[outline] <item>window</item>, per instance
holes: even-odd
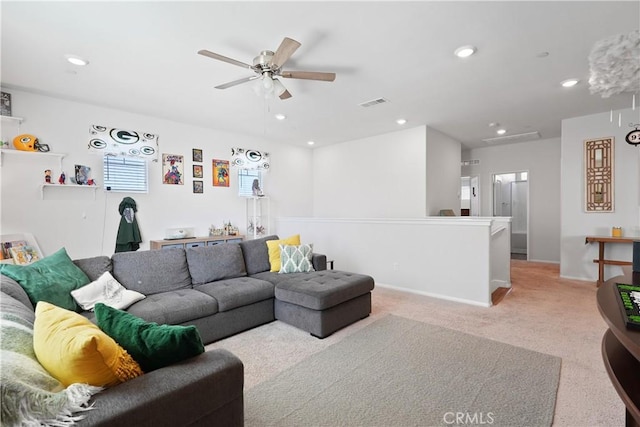
[[[103,188],[108,191],[119,192],[148,193],[148,183],[147,162],[143,159],[121,156],[113,156],[105,155],[103,158]]]
[[[253,196],[253,183],[255,179],[257,179],[259,188],[263,190],[262,179],[262,175],[261,171],[257,170],[250,170],[238,169],[239,196],[244,197],[249,197]]]

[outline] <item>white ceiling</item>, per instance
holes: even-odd
[[[460,141],[467,147],[487,146],[481,139],[497,136],[488,123],[497,121],[512,134],[538,131],[542,138],[560,137],[562,119],[631,106],[630,93],[606,98],[589,94],[589,53],[596,40],[640,28],[640,2],[520,2],[361,2],[15,2],[3,0],[0,4],[2,24],[1,83],[4,88],[21,89],[212,128],[255,135],[275,141],[303,146],[311,139],[319,146],[398,130],[395,118],[407,118],[407,126],[428,125]],[[276,50],[285,35],[303,43],[283,69],[337,72],[335,83],[281,79],[294,98],[267,100],[255,95],[249,83],[219,91],[214,86],[251,75],[252,71],[196,54],[202,48],[248,63],[262,50]],[[476,55],[463,60],[452,55],[455,48],[470,43],[478,48]],[[65,62],[64,54],[76,54],[91,61],[84,69]],[[357,104],[382,96],[391,102],[364,109]],[[558,83],[572,76],[582,80],[572,89],[562,88]],[[276,121],[274,114],[284,113],[288,120]],[[550,53],[546,58],[537,57],[542,52]]]

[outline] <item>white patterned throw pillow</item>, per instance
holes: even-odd
[[[302,245],[280,245],[281,255],[281,268],[279,272],[281,274],[301,272],[308,272],[315,271],[312,264],[313,244],[304,244]]]
[[[71,291],[71,294],[78,304],[85,310],[93,310],[96,303],[100,302],[114,308],[124,310],[136,302],[145,298],[145,295],[135,291],[127,289],[121,284],[108,272],[104,272],[97,280],[75,290]]]

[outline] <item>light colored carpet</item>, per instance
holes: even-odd
[[[495,426],[538,426],[551,425],[560,373],[561,358],[555,357],[440,327],[392,315],[388,315],[250,390],[245,394],[245,426],[424,426],[453,424],[457,420],[466,420],[465,424],[485,423]]]
[[[275,321],[206,346],[206,349],[224,348],[234,353],[243,361],[245,368],[245,392],[343,339],[381,318],[391,314],[443,327],[563,358],[553,426],[584,427],[598,426],[612,427],[625,425],[625,408],[606,374],[600,349],[601,339],[607,327],[597,309],[595,283],[563,279],[559,278],[559,265],[513,260],[510,265],[513,289],[498,305],[489,308],[479,307],[422,296],[377,286],[372,293],[372,313],[370,317],[349,326],[322,340],[283,322]],[[427,273],[424,280],[430,280]]]

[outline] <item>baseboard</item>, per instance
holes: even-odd
[[[543,263],[550,264],[560,265],[560,261],[539,260],[537,259],[528,259],[529,262]]]
[[[594,283],[598,280],[595,278],[591,279],[591,278],[578,277],[563,275],[558,276],[563,279],[574,280],[579,281],[590,282]]]
[[[449,301],[484,307],[491,307],[491,303],[483,303],[476,301],[459,298],[452,297],[439,294],[421,291],[384,284],[376,283],[375,286],[377,287],[386,288],[398,291],[403,292],[425,296]]]

